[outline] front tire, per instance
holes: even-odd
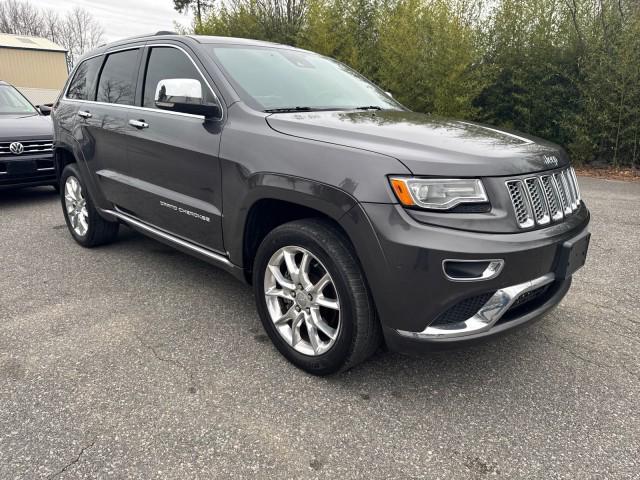
[[[253,282],[258,311],[265,330],[279,351],[296,366],[314,375],[326,375],[351,368],[371,356],[381,343],[381,330],[364,276],[350,244],[341,231],[331,223],[320,219],[307,219],[284,224],[270,232],[259,247],[254,263]]]
[[[82,179],[76,164],[68,164],[63,170],[60,180],[61,203],[66,223],[71,234],[78,244],[88,248],[106,244],[114,241],[118,234],[119,224],[114,222],[110,222],[101,217],[93,204]]]

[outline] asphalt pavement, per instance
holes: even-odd
[[[484,478],[597,479],[640,479],[640,306],[640,183],[580,178],[583,196],[592,212],[592,239],[587,265],[575,276],[572,289],[559,307],[539,323],[479,346],[416,358],[381,352],[365,364],[330,378],[315,378],[296,369],[277,353],[261,328],[250,289],[222,271],[123,228],[118,243],[89,251],[75,244],[66,229],[58,199],[49,187],[0,193],[0,479],[80,478],[157,479],[295,478],[370,479],[480,479]]]

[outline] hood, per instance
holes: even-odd
[[[16,141],[34,139],[53,138],[53,125],[50,117],[36,114],[32,115],[12,115],[0,114],[0,142],[5,141]]]
[[[559,146],[537,138],[475,123],[444,119],[406,111],[369,111],[365,112],[312,112],[271,114],[266,119],[271,128],[284,134],[366,150],[390,156],[400,160],[414,175],[461,176],[508,176],[540,171],[568,165],[567,155]]]

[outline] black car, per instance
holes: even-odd
[[[413,113],[351,69],[331,59],[290,47],[242,39],[174,35],[162,33],[105,45],[81,59],[54,111],[56,167],[60,173],[61,203],[72,237],[87,248],[113,241],[121,223],[220,267],[252,285],[264,328],[281,353],[299,367],[315,374],[329,374],[366,360],[382,343],[399,351],[419,351],[476,341],[518,327],[548,312],[566,295],[574,272],[584,264],[589,238],[589,212],[580,197],[578,182],[564,150],[538,138],[482,125]]]
[[[58,185],[53,158],[53,125],[48,115],[50,111],[46,106],[35,107],[16,89],[8,83],[0,81],[0,189],[44,185]]]

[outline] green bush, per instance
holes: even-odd
[[[640,157],[640,3],[635,0],[270,0],[227,0],[211,10],[195,30],[202,34],[244,37],[286,43],[333,57],[351,66],[389,91],[409,108],[422,112],[469,119],[524,131],[565,145],[577,163],[593,162],[636,166]]]

